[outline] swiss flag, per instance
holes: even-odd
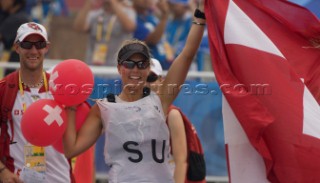
[[[214,72],[225,98],[223,109],[225,136],[230,182],[237,183],[262,183],[266,182],[279,183],[315,183],[320,182],[320,77],[320,22],[314,15],[304,8],[283,0],[207,0],[205,8],[208,28],[210,47]]]

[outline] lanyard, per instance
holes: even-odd
[[[19,89],[22,100],[22,104],[23,112],[27,111],[26,110],[26,105],[24,97],[24,90],[22,85],[21,74],[19,71]],[[45,90],[47,93],[48,89],[47,80],[45,72],[42,72],[43,81],[44,83]]]
[[[26,110],[26,104],[24,96],[24,90],[22,84],[21,76],[21,72],[19,70],[19,92],[21,96],[22,102],[23,114]],[[48,85],[46,75],[44,71],[43,71],[42,75],[45,89],[46,93],[48,90]],[[11,143],[15,143],[13,142],[14,136],[14,132],[13,121],[11,118],[10,123],[12,137],[11,138]]]
[[[105,41],[108,42],[110,40],[112,31],[113,29],[116,18],[115,14],[114,16],[113,14],[112,17],[111,17],[109,22],[108,23],[106,31]],[[96,33],[96,39],[97,41],[101,41],[103,32],[103,18],[102,16],[98,18],[98,23]]]

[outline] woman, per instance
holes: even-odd
[[[168,111],[167,116],[167,123],[169,130],[170,134],[171,152],[173,160],[169,162],[172,164],[173,174],[175,182],[182,182],[186,183],[193,182],[201,183],[205,183],[206,170],[204,157],[201,143],[199,139],[195,128],[187,117],[177,106],[171,105]],[[149,84],[150,89],[157,93],[158,89],[164,79],[163,75],[163,71],[160,63],[157,59],[151,58],[150,71],[147,81],[150,85]]]
[[[165,122],[168,109],[178,94],[179,92],[179,86],[183,84],[194,56],[196,53],[202,38],[205,22],[203,11],[203,3],[201,3],[200,12],[198,11],[194,20],[194,25],[190,30],[186,45],[182,52],[175,60],[170,68],[166,77],[159,89],[159,95],[153,92],[148,95],[144,92],[144,88],[150,69],[150,55],[148,47],[142,41],[132,40],[128,41],[123,45],[118,53],[118,71],[121,77],[123,86],[123,90],[116,98],[116,103],[110,103],[105,100],[99,100],[92,108],[82,128],[76,134],[75,125],[75,111],[73,107],[68,108],[68,126],[64,138],[64,149],[66,157],[73,157],[79,154],[94,144],[104,128],[105,132],[105,161],[111,167],[108,176],[110,183],[117,182],[164,182],[169,183],[174,182],[171,168],[169,164],[170,157],[169,138],[169,131]]]

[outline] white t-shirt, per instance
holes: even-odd
[[[12,110],[14,137],[13,141],[17,143],[15,143],[10,145],[10,155],[14,160],[15,172],[19,171],[23,168],[24,164],[24,149],[25,145],[29,144],[22,134],[21,129],[21,119],[23,114],[22,101],[22,97],[18,90],[14,105]],[[64,155],[55,150],[52,146],[45,147],[46,163],[46,182],[51,183],[70,183],[70,166],[67,160]],[[39,99],[52,99],[52,95],[47,92],[38,93],[39,89],[35,88],[30,90],[24,90],[24,99],[27,106],[28,107],[34,102]],[[11,130],[11,126],[8,124],[8,135],[12,136]]]
[[[105,152],[104,152],[106,164],[110,166],[110,170],[108,175],[110,183],[143,183],[169,183],[173,182],[173,173],[168,162],[171,158],[170,149],[170,144],[169,131],[167,126],[159,97],[153,92],[150,95],[134,102],[129,102],[119,101],[119,98],[116,98],[117,103],[109,103],[106,99],[97,101],[97,103],[100,109],[101,115],[105,129]]]

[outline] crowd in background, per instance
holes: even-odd
[[[197,5],[196,0],[168,0],[164,1],[152,0],[89,0],[79,1],[80,5],[76,8],[72,7],[68,7],[66,0],[0,0],[1,13],[0,18],[0,56],[2,62],[7,61],[18,62],[17,56],[12,49],[13,41],[17,27],[25,22],[32,21],[43,24],[48,29],[49,35],[61,27],[52,26],[51,22],[58,17],[64,17],[67,19],[72,19],[71,29],[76,32],[82,32],[87,38],[86,42],[80,44],[86,44],[86,50],[77,50],[85,54],[85,58],[79,58],[90,65],[115,66],[117,62],[115,55],[124,39],[136,38],[147,43],[151,50],[152,55],[161,62],[162,67],[167,70],[176,56],[181,52],[186,40],[187,35],[192,23],[192,14]],[[208,41],[205,33],[204,38],[193,63],[191,69],[200,71],[211,70]],[[59,35],[50,40],[54,43],[59,41]],[[55,50],[65,50],[61,46],[57,47],[53,46]],[[6,75],[14,70],[7,70],[5,74]]]

